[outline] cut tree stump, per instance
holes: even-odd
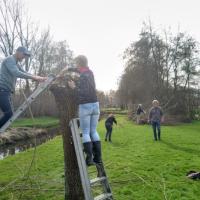
[[[80,175],[77,161],[74,147],[73,143],[71,130],[69,126],[69,123],[72,118],[76,118],[77,116],[77,97],[75,91],[74,91],[68,87],[67,81],[70,78],[65,76],[63,79],[60,79],[53,84],[50,88],[50,89],[53,94],[54,95],[59,112],[59,114],[61,129],[63,140],[64,155],[65,173],[65,200],[84,200],[84,195],[81,183]]]

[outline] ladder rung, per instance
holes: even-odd
[[[102,194],[94,198],[94,200],[104,200],[110,197],[112,197],[112,194],[110,193],[105,193],[103,194]]]
[[[84,157],[83,150],[80,138],[80,133],[81,135],[78,125],[78,119],[72,119],[70,122],[71,131],[75,149],[77,159],[79,167],[80,176],[81,176],[82,185],[84,192],[85,199],[102,200],[113,200],[113,197],[110,186],[109,187],[108,179],[106,176],[106,175],[103,164],[96,164],[96,169],[98,173],[98,177],[91,180],[89,180],[89,177]],[[96,186],[95,185],[101,186],[103,191],[103,193],[102,194],[95,197],[93,195],[92,186]]]
[[[90,180],[90,184],[93,185],[99,182],[100,182],[104,181],[108,178],[104,176],[105,177],[98,177],[94,179]]]

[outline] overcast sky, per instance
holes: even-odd
[[[137,40],[142,26],[142,22],[147,21],[150,17],[153,24],[156,28],[168,28],[170,25],[175,33],[178,29],[179,26],[181,30],[189,32],[193,36],[200,41],[200,0],[114,0],[25,0],[26,3],[33,20],[39,22],[41,28],[50,27],[55,40],[66,40],[76,55],[83,54],[88,57],[90,68],[94,71],[97,87],[97,89],[107,91],[111,89],[117,89],[118,80],[123,70],[123,62],[121,56],[125,48],[128,47],[131,42]]]

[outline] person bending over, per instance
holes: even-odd
[[[105,139],[106,142],[108,138],[110,143],[111,142],[112,142],[111,138],[112,134],[113,124],[114,122],[117,126],[117,122],[114,115],[112,114],[110,114],[106,120],[105,122],[106,132],[107,130],[106,134]]]

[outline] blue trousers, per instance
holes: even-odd
[[[81,128],[83,135],[83,139],[82,137],[83,143],[100,141],[100,138],[98,133],[96,129],[97,129],[98,122],[100,113],[99,107],[99,103],[97,101],[96,103],[92,103],[80,104],[79,107],[80,129]]]
[[[12,107],[11,97],[11,93],[7,91],[4,91],[0,90],[0,109],[2,110],[3,114],[2,118],[0,118],[0,128],[11,118],[13,114]]]
[[[106,130],[107,131],[106,134],[105,141],[106,139],[106,142],[108,137],[110,142],[111,141],[112,131],[112,124],[108,123],[105,124]]]
[[[158,121],[152,121],[152,126],[154,135],[154,139],[157,140],[157,139],[160,140],[161,136],[160,122]]]

